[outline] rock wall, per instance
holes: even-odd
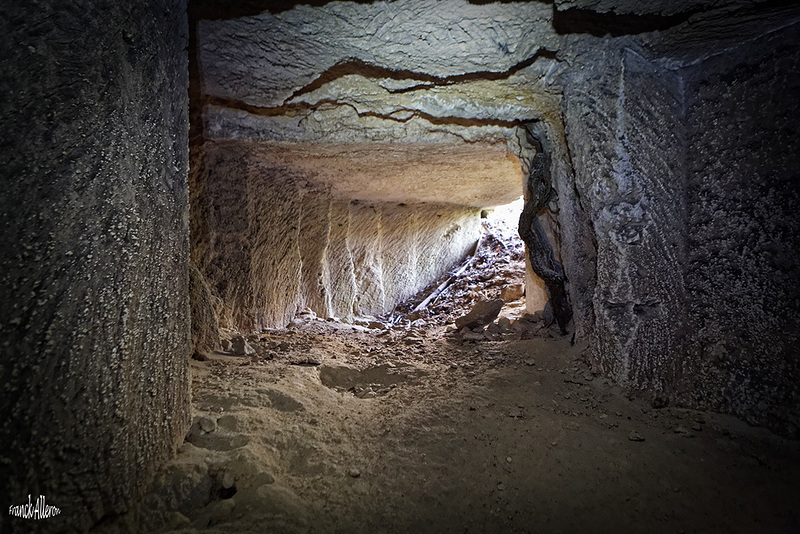
[[[375,315],[390,311],[397,302],[419,291],[462,259],[477,240],[480,210],[441,204],[409,204],[337,197],[313,176],[285,166],[271,157],[274,151],[249,142],[229,141],[205,144],[205,185],[209,208],[205,218],[209,234],[203,239],[209,243],[202,255],[203,273],[212,290],[220,299],[217,311],[223,325],[245,331],[286,326],[297,313],[307,307],[322,317],[350,318],[356,315]]]
[[[0,89],[4,134],[0,139],[0,167],[4,185],[0,203],[0,293],[0,384],[0,443],[0,501],[5,506],[22,504],[41,495],[62,514],[45,520],[11,518],[5,511],[0,516],[0,532],[85,531],[104,517],[124,512],[185,435],[189,425],[187,363],[190,349],[187,199],[188,128],[185,2],[168,0],[129,3],[74,0],[61,2],[6,2],[0,5]]]
[[[798,195],[798,168],[794,155],[798,141],[798,74],[797,10],[758,11],[748,6],[734,28],[726,27],[727,15],[711,12],[697,18],[694,26],[682,24],[663,32],[607,39],[586,36],[575,48],[576,68],[564,74],[563,112],[569,160],[577,205],[588,219],[592,243],[585,239],[585,227],[567,225],[564,250],[596,256],[596,273],[567,260],[570,283],[583,285],[590,293],[571,293],[580,305],[591,294],[590,358],[598,368],[626,386],[652,397],[656,406],[668,402],[729,412],[797,437],[800,368],[796,348],[800,322],[797,295],[797,262],[790,260],[800,235],[793,211]]]
[[[676,357],[682,350],[679,333],[683,325],[685,295],[682,270],[685,257],[686,223],[685,145],[682,122],[683,104],[680,79],[677,73],[646,59],[632,48],[623,45],[583,58],[592,64],[568,80],[565,89],[565,120],[567,124],[567,138],[574,168],[575,187],[587,210],[594,236],[596,278],[593,285],[592,296],[594,342],[589,349],[592,358],[620,383],[636,387],[643,385],[655,393],[668,395]],[[572,272],[571,280],[580,281],[580,275]]]
[[[800,264],[796,259],[800,244],[800,218],[796,215],[800,200],[800,82],[800,45],[798,41],[799,21],[777,30],[766,33],[686,69],[688,197],[688,254],[685,270],[690,336],[682,374],[686,402],[744,415],[750,422],[769,425],[800,437],[800,350]]]

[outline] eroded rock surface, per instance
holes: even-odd
[[[518,197],[530,150],[520,133],[523,123],[538,122],[551,140],[554,199],[542,216],[567,275],[577,341],[586,341],[592,369],[656,401],[727,411],[795,437],[798,433],[800,302],[798,298],[798,125],[800,121],[798,7],[782,1],[565,0],[475,5],[462,0],[332,4],[265,12],[274,2],[191,2],[191,233],[195,292],[189,286],[186,171],[186,2],[163,0],[138,3],[66,1],[0,5],[2,168],[5,188],[0,211],[1,361],[0,502],[21,505],[27,494],[43,495],[65,513],[42,529],[83,531],[126,510],[189,426],[186,360],[190,350],[189,295],[194,295],[195,347],[215,347],[219,323],[248,331],[286,323],[306,307],[320,317],[380,314],[457,264],[475,242],[479,209]],[[240,457],[231,473],[212,472],[203,452],[193,459],[185,485],[181,469],[162,497],[203,507],[201,525],[231,517],[229,491],[243,479],[239,510],[290,519],[302,514],[295,494]],[[208,409],[234,402],[266,408],[280,416],[309,413],[266,389],[239,398],[207,399]],[[542,333],[546,321],[498,322],[474,334],[477,345]],[[216,452],[238,454],[252,442],[227,435],[247,431],[248,420],[216,418]],[[302,473],[316,475],[324,466],[296,442],[272,437]],[[417,359],[419,331],[391,349]],[[37,528],[1,515],[3,533]],[[474,299],[481,294],[466,277],[453,285]],[[365,480],[370,471],[349,465],[347,479]],[[180,510],[173,510],[172,529],[190,524]],[[430,310],[449,314],[446,297]],[[302,364],[322,361],[302,350]],[[453,444],[446,442],[442,458],[452,459]]]
[[[210,244],[203,252],[204,272],[212,290],[220,299],[217,312],[223,324],[244,331],[286,326],[297,313],[307,307],[320,317],[351,317],[355,315],[378,315],[390,310],[398,302],[414,294],[462,259],[477,240],[479,228],[479,209],[445,204],[382,202],[337,197],[329,187],[314,181],[314,176],[295,168],[290,171],[261,147],[234,142],[205,147],[209,209],[205,214]]]

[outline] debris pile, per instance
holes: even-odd
[[[436,281],[414,297],[400,304],[386,319],[394,325],[407,323],[418,325],[436,326],[453,324],[460,317],[468,314],[478,302],[503,300],[507,304],[520,301],[524,295],[524,278],[525,274],[524,247],[520,239],[499,224],[484,219],[483,224],[483,234],[474,254],[449,274]],[[425,303],[427,297],[439,290],[435,298]]]

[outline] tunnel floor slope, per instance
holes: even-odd
[[[398,329],[377,330],[321,321],[308,321],[306,327],[266,332],[249,340],[259,351],[243,357],[211,353],[206,361],[192,361],[193,425],[176,459],[163,470],[142,505],[137,527],[149,532],[599,532],[797,532],[800,522],[796,501],[800,446],[727,416],[668,407],[656,408],[625,395],[606,380],[592,374],[581,356],[584,346],[570,344],[568,337],[537,336],[531,339],[468,341],[449,326],[432,326],[424,333]]]

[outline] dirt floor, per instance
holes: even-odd
[[[547,326],[546,314],[525,317],[522,300],[510,301],[490,327],[456,331],[451,322],[474,299],[491,298],[520,278],[521,255],[491,242],[478,251],[470,270],[424,312],[409,315],[415,301],[388,317],[362,319],[353,324],[317,319],[306,312],[289,327],[243,338],[225,331],[227,353],[210,353],[205,361],[191,361],[194,424],[175,461],[162,470],[138,517],[141,531],[225,533],[250,532],[411,532],[724,533],[800,532],[800,445],[723,415],[669,407],[657,409],[631,397],[586,367],[581,356],[585,347]],[[495,274],[478,284],[488,268]]]

